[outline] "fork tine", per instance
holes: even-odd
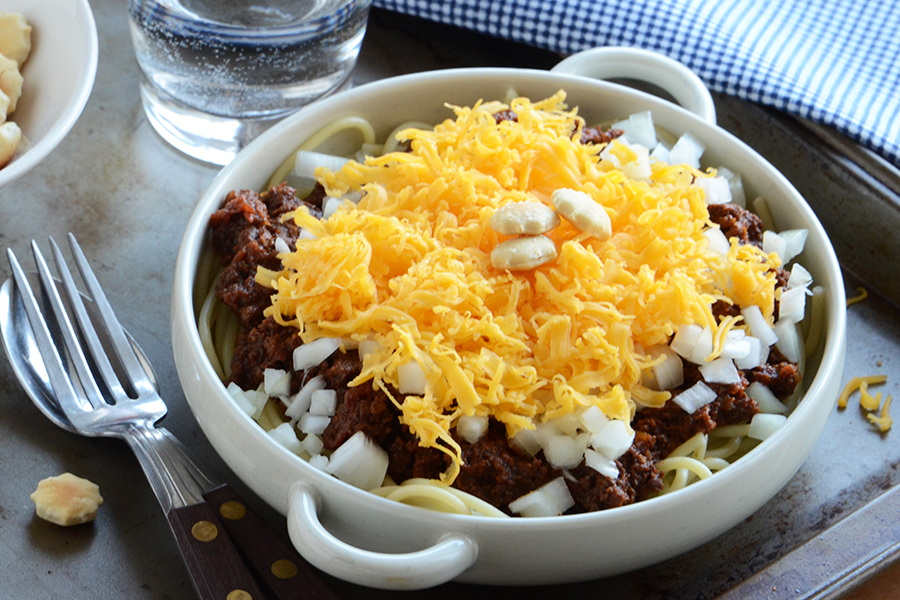
[[[60,333],[68,355],[70,364],[73,369],[89,403],[95,408],[107,404],[97,384],[73,326],[67,310],[63,304],[53,277],[37,243],[32,239],[32,250],[45,298],[50,307],[51,312]]]
[[[69,233],[68,238],[75,260],[84,282],[101,318],[102,324],[115,350],[117,356],[132,386],[138,394],[155,394],[155,388],[138,358],[103,290],[74,235]]]
[[[90,357],[108,391],[112,394],[112,399],[118,402],[128,400],[128,394],[123,388],[117,375],[99,338],[76,285],[60,249],[55,241],[51,236],[50,243],[62,286],[74,316],[74,320],[86,343]]]
[[[73,411],[79,411],[84,410],[77,394],[67,374],[61,358],[30,284],[21,266],[12,249],[7,249],[8,258],[13,273],[13,277],[32,329],[35,341],[57,400],[64,413],[69,414]]]

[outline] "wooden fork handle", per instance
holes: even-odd
[[[227,532],[213,507],[206,502],[172,509],[167,516],[200,600],[265,600],[264,595]]]
[[[267,526],[265,521],[248,506],[229,485],[223,485],[203,495],[217,513],[226,531],[243,553],[245,559],[266,588],[271,597],[277,600],[337,600],[337,596],[332,592],[314,569],[293,548]]]

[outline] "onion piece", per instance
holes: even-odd
[[[722,177],[728,182],[732,198],[731,202],[743,208],[746,208],[746,195],[743,187],[741,175],[733,172],[725,167],[718,167],[716,170],[718,175]]]
[[[341,346],[341,338],[325,338],[323,337],[308,343],[304,343],[296,348],[293,353],[293,367],[295,371],[302,371],[317,366],[333,354]]]
[[[707,205],[728,203],[732,201],[731,191],[727,181],[722,177],[710,177],[698,178],[694,183],[704,191],[705,201]]]
[[[720,357],[699,366],[699,370],[706,382],[711,383],[732,384],[741,382],[741,377],[734,364],[733,359]]]
[[[327,384],[323,376],[319,375],[309,380],[292,398],[285,412],[285,416],[289,418],[292,422],[296,422],[299,417],[308,411],[311,404],[312,395],[314,391],[324,389]]]
[[[322,209],[322,219],[327,220],[330,216],[334,214],[343,203],[342,198],[333,197],[329,197],[325,199]]]
[[[285,397],[290,395],[290,383],[291,379],[290,374],[283,370],[267,368],[264,371],[264,377],[263,386],[265,394],[270,397]]]
[[[785,256],[786,250],[786,240],[772,230],[766,230],[763,234],[762,249],[764,253],[769,254],[775,253],[779,258],[782,264],[786,264]]]
[[[753,336],[757,338],[766,346],[770,346],[778,341],[778,335],[772,327],[767,322],[763,316],[759,307],[755,305],[751,305],[741,310],[741,313]]]
[[[598,406],[592,405],[586,409],[579,415],[579,419],[584,429],[590,433],[598,433],[605,426],[609,423],[609,419]]]
[[[359,340],[358,347],[358,352],[361,361],[364,361],[367,355],[377,353],[383,350],[383,346],[377,340],[369,339]]]
[[[795,229],[791,230],[784,230],[779,233],[780,237],[785,241],[785,247],[782,261],[786,264],[801,253],[804,249],[805,243],[809,233],[807,229]]]
[[[797,323],[803,320],[805,315],[806,294],[807,290],[803,287],[794,288],[783,290],[779,302],[779,321],[788,321],[793,323]]]
[[[649,182],[652,171],[649,158],[649,151],[644,145],[635,144],[630,147],[637,154],[637,158],[633,161],[622,165],[621,168],[622,173],[633,180]]]
[[[581,443],[579,438],[575,438],[562,434],[549,436],[542,445],[544,454],[548,461],[554,468],[561,469],[570,469],[576,467],[583,460],[584,452],[586,445]]]
[[[658,389],[664,391],[673,389],[681,385],[684,379],[684,374],[683,363],[681,357],[669,347],[663,347],[659,349],[659,353],[665,355],[665,359],[651,369],[656,382]]]
[[[307,412],[307,413],[302,414],[297,425],[300,431],[306,434],[322,434],[327,428],[331,420],[331,417],[323,415],[315,415]]]
[[[301,444],[292,426],[288,423],[283,423],[272,430],[268,431],[268,435],[281,445],[297,455],[302,451]]]
[[[617,459],[629,449],[633,443],[634,439],[634,432],[629,430],[628,425],[623,421],[619,419],[613,419],[599,432],[590,437],[590,446],[608,458],[613,459]]]
[[[748,353],[745,357],[738,357],[734,358],[736,366],[740,369],[751,369],[765,364],[767,360],[769,352],[769,346],[764,345],[758,338],[751,336],[745,336],[744,341],[749,345],[750,349]]]
[[[790,275],[787,282],[787,288],[790,289],[803,287],[806,288],[813,282],[812,276],[808,270],[799,263],[794,263],[791,268]],[[806,292],[811,295],[811,290]]]
[[[310,414],[330,417],[335,414],[337,391],[328,389],[314,390],[311,395],[311,402],[309,410]]]
[[[786,412],[787,408],[772,392],[768,387],[758,382],[753,381],[746,389],[747,395],[756,402],[759,407],[761,413],[778,414],[782,414]]]
[[[524,517],[533,517],[556,516],[560,515],[573,506],[575,502],[570,493],[563,477],[559,477],[510,503],[509,508],[511,512],[519,514]]]
[[[627,119],[615,123],[610,127],[613,129],[619,129],[623,131],[628,139],[647,148],[654,148],[657,144],[657,137],[651,111],[645,111],[633,114]]]
[[[615,461],[594,450],[587,448],[584,453],[584,458],[586,466],[611,479],[616,479],[619,474],[619,470]]]
[[[287,254],[291,252],[289,244],[283,238],[279,237],[275,241],[275,249],[278,254]]]
[[[324,448],[324,443],[321,437],[315,434],[308,434],[300,443],[302,448],[311,455],[317,455],[321,453]]]
[[[489,424],[489,418],[485,415],[462,415],[458,420],[456,426],[456,431],[458,435],[468,442],[473,444],[479,440],[487,431]]]
[[[306,197],[316,185],[315,170],[321,166],[333,171],[339,171],[349,160],[343,157],[308,151],[299,151],[296,157],[294,166],[286,178],[286,183],[296,189],[298,197]]]
[[[659,161],[671,164],[670,150],[662,143],[658,143],[655,147],[650,154],[650,158],[655,159]]]
[[[536,430],[531,430],[523,429],[518,431],[510,441],[513,445],[527,455],[534,457],[541,449],[541,444],[538,436]]]
[[[703,234],[707,239],[709,243],[708,247],[710,251],[714,252],[723,256],[727,255],[730,249],[730,243],[722,231],[716,227],[704,230]]]
[[[251,418],[258,419],[269,397],[264,393],[257,390],[242,390],[237,384],[230,382],[226,389],[241,409],[248,414]]]
[[[681,393],[677,395],[673,396],[672,400],[682,408],[686,413],[691,414],[698,409],[715,400],[717,397],[716,393],[701,381]]]
[[[772,435],[783,426],[787,419],[784,415],[758,413],[752,417],[747,437],[759,440],[764,440]]]
[[[792,322],[780,319],[775,325],[774,329],[779,338],[776,344],[777,349],[791,362],[798,363],[803,355],[803,341],[797,329],[797,325]]]
[[[704,330],[699,325],[693,324],[687,324],[680,327],[676,333],[670,345],[671,350],[686,359],[690,359],[699,340]]]
[[[389,458],[387,452],[379,446],[362,432],[358,431],[333,452],[328,463],[324,470],[350,485],[366,490],[374,489],[382,484],[387,471]]]
[[[425,394],[427,387],[427,379],[424,370],[414,359],[397,367],[398,385],[400,393],[404,394],[421,395]]]
[[[695,137],[689,133],[684,133],[678,140],[674,146],[670,149],[670,164],[685,164],[694,168],[700,168],[700,164],[699,160],[705,150],[705,146]]]
[[[324,455],[318,454],[316,455],[312,455],[308,461],[311,466],[319,470],[324,471],[329,463],[329,458]]]
[[[746,357],[750,354],[752,347],[750,339],[754,339],[746,335],[744,331],[739,329],[733,329],[727,332],[719,357],[724,358],[737,359]],[[759,353],[757,346],[757,356]]]

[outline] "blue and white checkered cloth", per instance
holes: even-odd
[[[632,46],[660,52],[690,67],[711,89],[781,110],[834,128],[900,167],[900,0],[605,0],[374,0],[376,6],[567,54],[598,46]]]

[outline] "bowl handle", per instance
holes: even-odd
[[[683,64],[662,54],[638,48],[628,47],[600,47],[583,51],[570,56],[560,62],[550,70],[554,72],[598,79],[611,79],[616,78],[637,80],[653,84],[670,94],[678,104],[712,124],[716,124],[715,106],[709,90],[696,74]]]
[[[473,565],[477,557],[478,547],[474,539],[463,533],[450,533],[443,536],[432,546],[423,550],[404,554],[391,554],[368,551],[350,545],[338,539],[326,530],[318,518],[320,496],[313,486],[299,481],[291,487],[287,521],[290,539],[302,556],[319,569],[344,580],[365,586],[396,590],[408,590],[428,588],[450,581]]]

